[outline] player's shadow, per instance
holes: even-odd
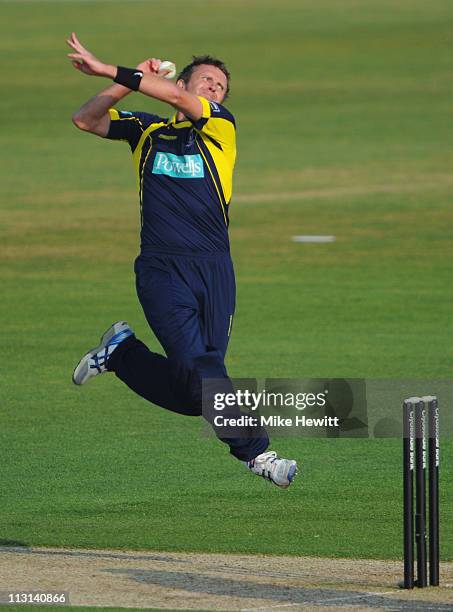
[[[276,600],[282,605],[288,605],[301,604],[306,606],[331,605],[344,605],[349,601],[356,605],[362,604],[366,607],[378,607],[388,609],[410,611],[414,610],[413,602],[404,602],[383,596],[378,593],[372,593],[328,587],[308,587],[292,585],[265,583],[252,580],[237,580],[220,575],[214,576],[206,576],[201,573],[145,569],[110,568],[101,570],[108,573],[126,576],[133,581],[148,584],[154,584],[169,589],[184,590],[191,593],[242,598],[269,600]]]
[[[30,546],[28,544],[21,541],[15,540],[4,539],[0,538],[0,547],[26,547]]]

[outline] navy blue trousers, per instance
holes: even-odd
[[[214,418],[218,413],[206,406],[213,406],[207,397],[202,408],[202,379],[221,379],[221,392],[233,391],[224,363],[235,307],[235,283],[233,267],[229,253],[225,253],[194,256],[142,253],[135,261],[136,285],[137,293],[148,323],[165,351],[166,356],[151,352],[145,344],[133,336],[122,342],[110,357],[108,367],[135,392],[152,403],[174,412],[192,416],[204,416],[211,424],[219,439],[229,445],[231,454],[241,460],[248,461],[266,450],[269,442],[265,429],[236,428],[233,437],[223,437],[222,428],[214,426]],[[232,417],[240,416],[239,408],[234,406],[222,415]]]

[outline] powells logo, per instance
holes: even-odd
[[[187,155],[179,156],[168,153],[158,152],[155,158],[152,172],[155,174],[160,174],[180,178],[204,178],[204,169],[202,159],[200,155]]]

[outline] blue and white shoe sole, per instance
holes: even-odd
[[[295,462],[290,468],[288,472],[288,479],[289,483],[291,483],[297,474],[298,472],[297,464]]]
[[[72,377],[73,383],[79,386],[84,384],[91,378],[101,373],[97,370],[89,367],[89,361],[98,353],[105,348],[105,347],[115,335],[119,333],[117,326],[126,326],[130,329],[125,321],[120,321],[113,324],[105,331],[100,340],[100,344],[96,347],[90,350],[79,362],[74,370]]]
[[[298,472],[298,468],[297,463],[295,463],[290,466],[287,476],[288,484],[286,485],[278,485],[276,482],[275,484],[281,488],[285,489],[289,487],[293,480],[296,476]]]

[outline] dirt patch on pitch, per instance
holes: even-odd
[[[117,551],[28,548],[22,547],[0,547],[0,589],[4,598],[5,591],[69,592],[71,605],[200,610],[275,610],[286,608],[293,610],[332,610],[336,608],[356,610],[453,610],[453,563],[443,563],[441,570],[442,587],[410,591],[405,591],[398,587],[402,571],[402,564],[397,562],[368,560],[338,560],[301,557]]]

